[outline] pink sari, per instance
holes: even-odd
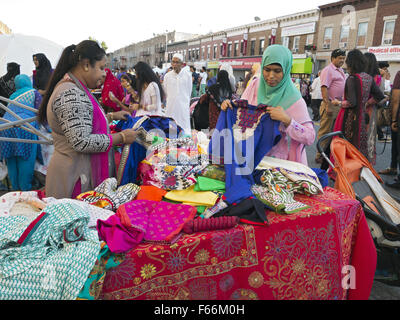
[[[92,182],[94,188],[101,184],[105,180],[109,177],[109,165],[108,152],[102,152],[100,153],[95,153],[91,154],[91,160]],[[97,101],[90,92],[88,88],[80,81],[79,81],[89,98],[92,104],[93,108],[92,134],[108,134],[108,123],[105,115],[103,111],[99,105]]]

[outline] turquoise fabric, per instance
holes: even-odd
[[[120,254],[115,254],[110,251],[107,245],[104,245],[101,250],[97,258],[95,265],[92,270],[81,291],[78,296],[78,300],[97,300],[101,294],[102,288],[107,271],[118,266],[122,263],[124,259],[124,255]]]
[[[100,250],[100,243],[96,229],[90,229],[88,225],[90,216],[88,212],[82,210],[79,206],[67,203],[58,203],[46,207],[37,220],[21,216],[12,216],[0,219],[0,300],[75,300],[85,283],[95,263]]]
[[[264,104],[273,107],[281,107],[285,110],[289,109],[293,104],[302,98],[301,94],[292,81],[291,76],[291,72],[293,61],[293,57],[291,51],[287,48],[281,45],[271,45],[264,51],[261,67],[261,71],[266,66],[273,64],[279,64],[283,70],[283,79],[276,87],[272,87],[267,84],[263,76],[260,77],[260,80],[258,92],[258,104]]]

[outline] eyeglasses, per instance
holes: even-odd
[[[183,62],[179,61],[174,60],[176,61],[172,60],[171,63],[172,64],[180,64]]]

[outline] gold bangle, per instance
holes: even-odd
[[[122,144],[125,144],[126,142],[126,137],[124,133],[122,132],[120,132],[120,133],[122,137]]]

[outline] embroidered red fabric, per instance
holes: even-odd
[[[256,226],[240,224],[236,228],[196,233],[182,236],[176,244],[160,245],[142,244],[127,253],[124,260],[119,266],[108,271],[105,277],[101,299],[112,300],[229,300],[249,299],[270,300],[325,300],[368,299],[371,291],[376,265],[376,250],[360,203],[333,189],[327,188],[323,195],[311,197],[297,195],[295,199],[309,205],[309,209],[290,215],[279,215],[268,211],[269,226]],[[350,271],[349,279],[354,280],[350,287],[343,286],[347,270]]]

